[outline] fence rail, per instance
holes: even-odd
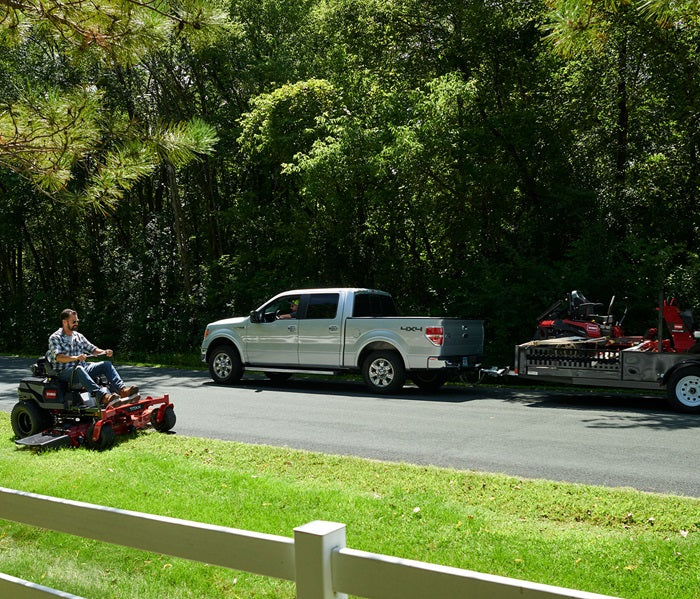
[[[345,524],[317,521],[295,528],[293,538],[241,530],[39,495],[0,487],[0,518],[82,537],[296,582],[297,599],[343,599],[348,594],[371,599],[410,599],[468,597],[475,599],[602,599],[608,596],[479,573],[471,571],[349,549],[345,545]],[[49,597],[80,598],[0,573],[0,595],[21,599],[45,599]]]

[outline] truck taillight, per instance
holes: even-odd
[[[437,346],[442,346],[444,339],[444,331],[443,327],[426,327],[425,335],[431,343]]]

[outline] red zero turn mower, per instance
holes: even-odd
[[[79,387],[72,387],[60,381],[45,358],[40,358],[32,367],[32,376],[21,380],[18,390],[19,402],[12,408],[11,419],[16,444],[37,448],[76,447],[83,445],[100,450],[108,448],[114,443],[116,435],[122,435],[151,426],[162,433],[174,428],[176,417],[168,396],[141,398],[135,395],[133,399],[115,407],[101,408],[94,397]]]
[[[589,302],[581,292],[574,290],[548,308],[544,313],[539,316],[534,339],[544,339],[574,336],[588,338],[613,337],[613,338],[622,337],[621,321],[615,324],[611,312],[615,297],[612,298],[606,314],[602,315],[596,314],[596,310],[604,305],[601,303]]]
[[[675,298],[660,299],[658,328],[651,328],[642,336],[625,336],[622,329],[622,322],[626,314],[626,309],[619,321],[615,322],[611,312],[615,297],[611,299],[606,315],[599,315],[594,312],[604,304],[590,302],[579,292],[574,290],[550,307],[539,317],[534,339],[541,340],[556,338],[574,337],[585,340],[607,338],[607,345],[622,349],[633,347],[638,351],[685,353],[700,353],[700,330],[696,329],[691,310],[681,311],[678,302]],[[672,338],[659,341],[659,332],[664,322]]]

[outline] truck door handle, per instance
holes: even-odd
[[[333,325],[329,326],[329,332],[334,332],[338,331],[338,326],[337,325]]]

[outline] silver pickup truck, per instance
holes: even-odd
[[[229,384],[239,381],[245,369],[261,371],[274,380],[283,380],[295,373],[361,373],[367,385],[373,392],[385,394],[399,392],[408,377],[422,389],[436,389],[453,375],[464,369],[476,370],[483,351],[483,321],[433,317],[399,317],[392,296],[382,291],[358,288],[294,289],[277,295],[247,316],[220,320],[207,325],[201,348],[201,357],[209,366],[211,377],[215,382]]]

